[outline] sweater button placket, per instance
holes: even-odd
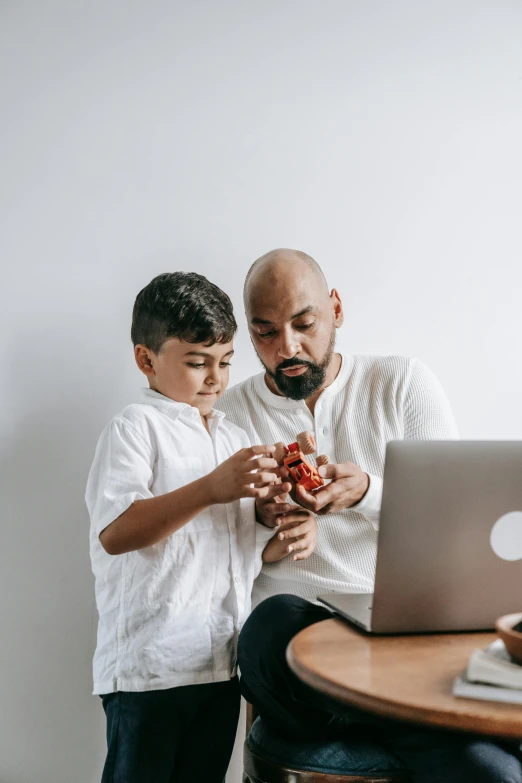
[[[330,457],[331,461],[334,461],[333,450],[333,443],[331,435],[331,430],[330,423],[325,420],[328,409],[323,405],[319,403],[316,407],[316,433],[317,449],[316,456],[326,454]],[[322,422],[319,417],[322,412]]]

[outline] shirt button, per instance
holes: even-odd
[[[322,433],[323,435],[327,435],[328,431],[329,430],[325,427],[322,428]]]
[[[239,576],[235,576],[234,578],[234,582],[237,586],[238,585],[241,583],[241,578]]]

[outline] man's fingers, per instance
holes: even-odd
[[[317,507],[317,495],[304,490],[302,486],[297,486],[295,494],[297,501],[304,507],[314,512],[316,511]]]
[[[321,513],[325,507],[333,503],[342,493],[340,486],[333,483],[317,490],[313,495],[310,493],[306,493],[306,497],[305,499],[308,507],[315,513]]]
[[[276,516],[280,516],[284,518],[288,514],[293,512],[302,510],[301,506],[288,503],[280,503],[272,502],[268,505],[266,510]]]
[[[354,463],[338,463],[340,464],[331,463],[318,468],[319,475],[324,478],[335,480],[341,478],[347,478],[356,475],[358,468]]]

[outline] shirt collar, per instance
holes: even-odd
[[[264,402],[274,407],[284,409],[308,409],[304,400],[296,401],[275,394],[268,388],[265,378],[265,371],[253,377],[254,385],[257,392]],[[337,375],[333,382],[323,390],[318,400],[321,400],[335,395],[341,391],[346,385],[351,375],[353,367],[353,356],[341,354],[341,366]]]
[[[140,391],[140,396],[137,402],[149,404],[161,411],[174,420],[176,420],[180,417],[188,419],[200,419],[200,412],[197,408],[184,403],[178,402],[149,388],[142,388]],[[226,415],[222,412],[214,409],[208,415],[207,419],[221,419]]]

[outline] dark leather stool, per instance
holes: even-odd
[[[409,783],[409,778],[398,760],[383,747],[377,743],[362,737],[343,741],[323,742],[303,742],[280,738],[259,716],[252,722],[254,716],[251,705],[247,705],[247,737],[244,747],[244,772],[243,783]]]

